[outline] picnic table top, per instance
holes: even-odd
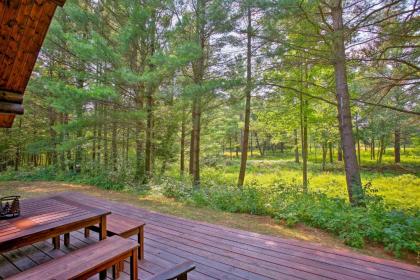
[[[21,207],[21,215],[15,218],[4,220],[0,220],[0,252],[20,247],[26,245],[31,244],[31,240],[37,241],[40,239],[48,239],[53,233],[57,235],[82,228],[86,224],[92,224],[99,221],[100,218],[111,213],[110,211],[97,208],[78,202],[70,197],[63,194],[64,195],[55,195],[46,197],[22,200],[20,203]]]

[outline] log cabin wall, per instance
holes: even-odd
[[[66,0],[0,0],[0,127],[11,127],[16,114],[23,114],[23,95],[29,80],[39,52],[46,35],[53,16],[57,6],[63,6]]]

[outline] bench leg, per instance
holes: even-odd
[[[118,279],[120,276],[120,263],[113,265],[112,270],[112,278],[114,279]]]
[[[188,280],[188,278],[187,273],[183,273],[185,274],[182,274],[176,279],[181,280]]]
[[[90,230],[87,228],[84,229],[84,234],[85,238],[88,238],[90,235]]]
[[[137,250],[132,250],[132,254],[130,257],[130,280],[138,280],[138,262]]]
[[[138,235],[138,242],[140,246],[138,249],[138,258],[141,260],[145,259],[144,258],[144,226],[140,227]]]
[[[65,233],[64,236],[64,245],[67,247],[69,247],[70,243],[70,233]]]
[[[107,234],[106,227],[106,217],[105,215],[100,218],[99,229],[99,240],[103,240],[106,239],[106,232]],[[107,275],[107,270],[105,270],[100,272],[100,279],[106,279]]]
[[[60,236],[57,236],[52,238],[52,243],[54,247],[54,249],[59,249],[60,247]]]

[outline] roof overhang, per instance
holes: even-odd
[[[23,95],[27,85],[40,50],[57,6],[63,6],[66,0],[0,0],[0,127],[11,127],[16,114],[23,114]]]

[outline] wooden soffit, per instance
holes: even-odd
[[[63,6],[66,0],[0,0],[0,127],[11,127],[16,114],[23,114],[23,95],[29,80],[38,55],[57,6]]]

